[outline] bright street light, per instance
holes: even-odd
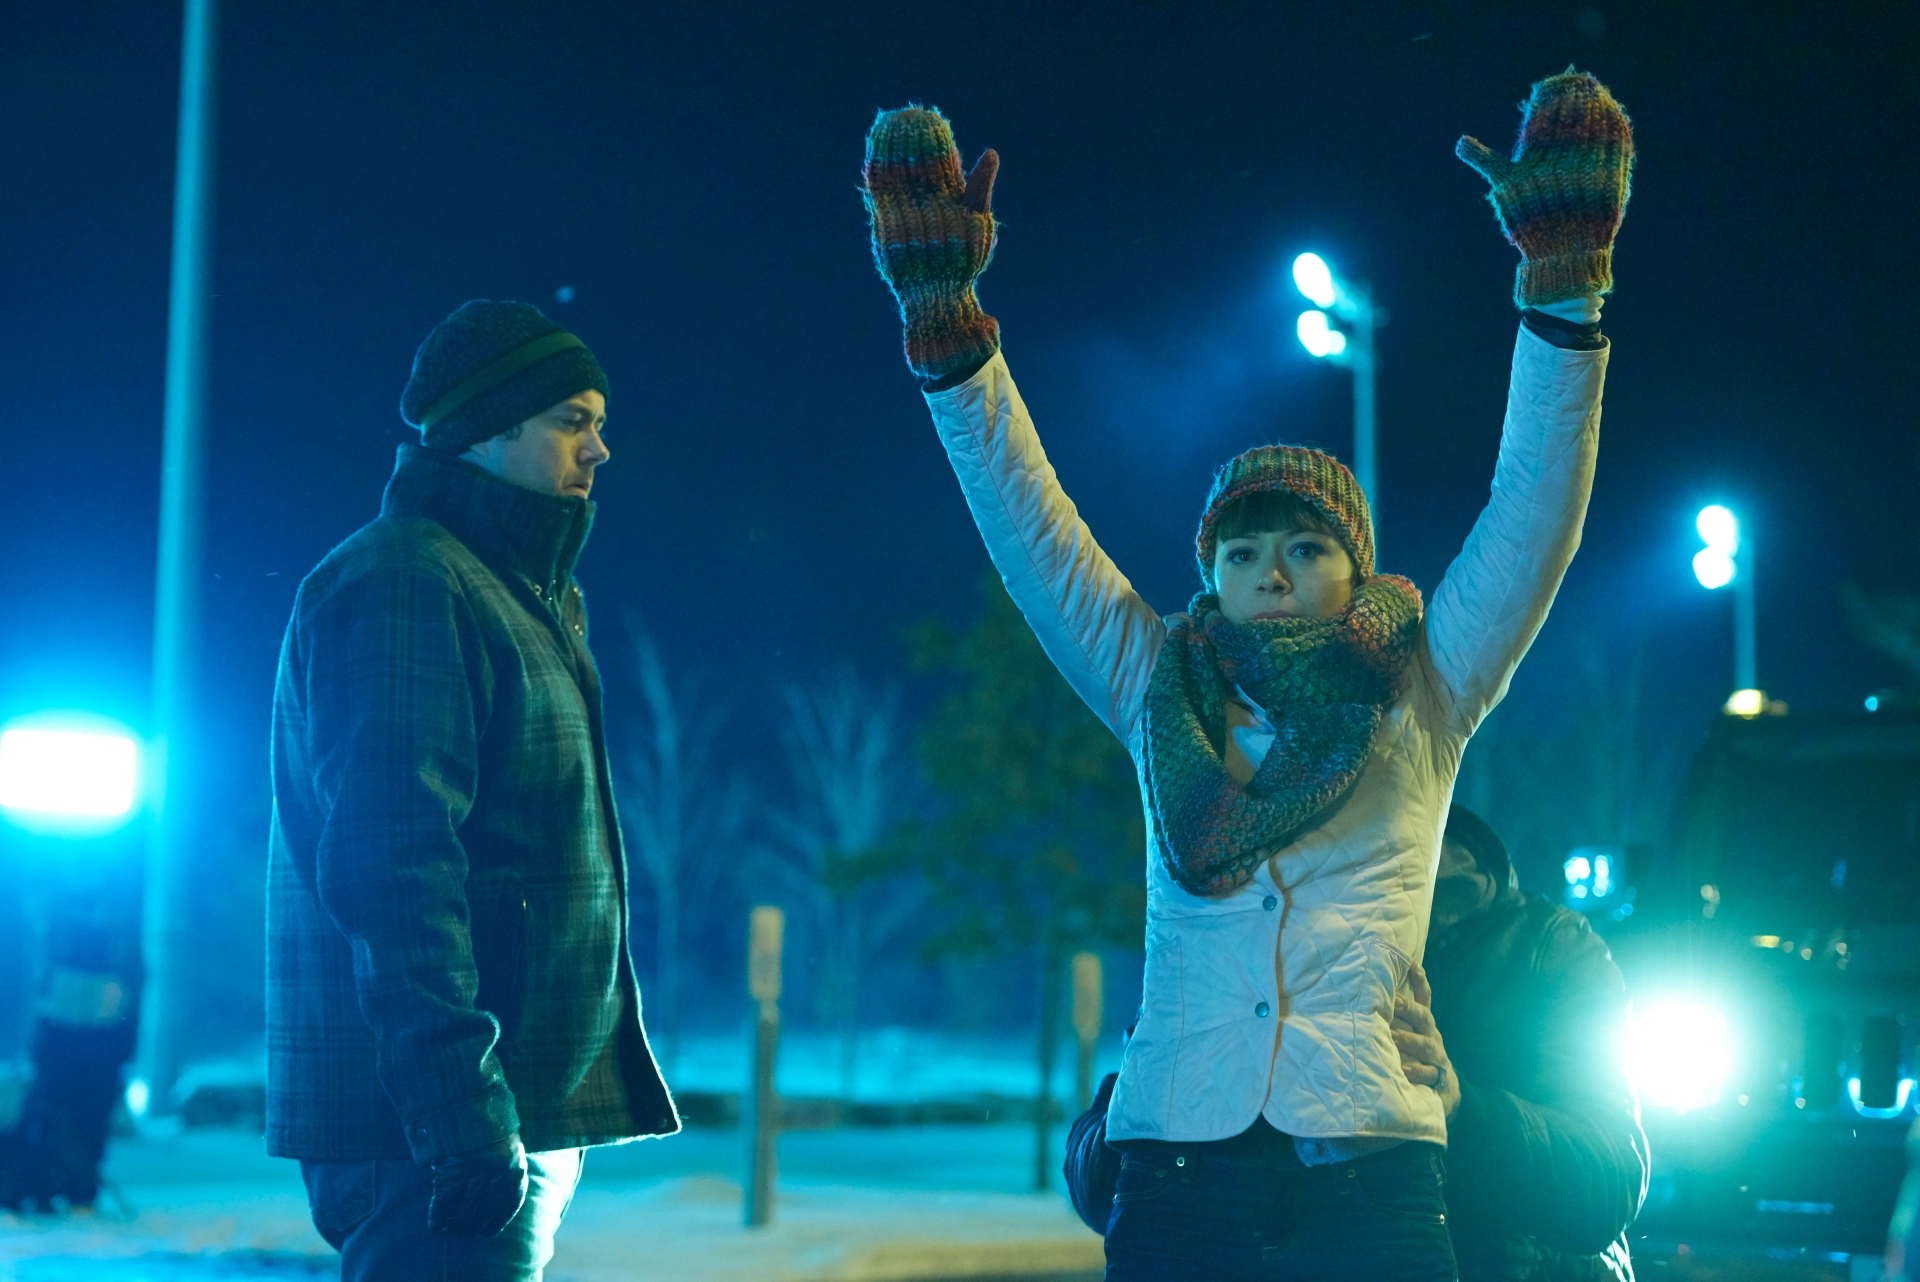
[[[1295,331],[1303,347],[1314,357],[1351,367],[1354,379],[1353,473],[1377,516],[1378,510],[1375,470],[1376,417],[1374,331],[1387,320],[1385,311],[1374,307],[1366,284],[1340,280],[1320,255],[1303,252],[1292,263],[1292,279],[1299,292],[1315,305],[1315,309],[1300,314]],[[1350,327],[1351,335],[1334,328],[1330,321],[1336,318]]]
[[[1696,516],[1695,529],[1705,546],[1692,557],[1692,568],[1698,582],[1710,591],[1733,585],[1735,605],[1735,697],[1725,707],[1733,715],[1753,716],[1766,708],[1765,696],[1758,691],[1756,672],[1755,607],[1753,552],[1749,541],[1742,538],[1741,522],[1733,511],[1719,503],[1703,507]],[[1757,702],[1758,706],[1752,713],[1743,709]]]
[[[1740,545],[1740,530],[1738,518],[1726,507],[1716,504],[1704,507],[1696,517],[1696,531],[1708,548],[1721,552],[1730,558],[1738,553]]]
[[[1309,310],[1302,313],[1298,319],[1296,330],[1299,340],[1309,353],[1317,358],[1326,358],[1340,355],[1346,348],[1346,336],[1339,331],[1332,329],[1325,313],[1318,310]]]
[[[1697,579],[1702,586],[1710,590],[1715,590],[1725,586],[1735,579],[1737,571],[1733,558],[1719,549],[1709,547],[1697,552],[1693,558],[1692,565]]]
[[[135,741],[128,735],[95,729],[60,728],[52,724],[22,725],[0,732],[0,809],[8,810],[15,820],[34,827],[47,820],[97,824],[127,816],[135,806],[138,750]]]
[[[1301,293],[1322,309],[1334,307],[1337,296],[1330,268],[1321,257],[1313,253],[1303,253],[1294,260],[1292,271],[1294,282]]]

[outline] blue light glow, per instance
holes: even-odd
[[[1715,1006],[1684,998],[1659,1001],[1632,1011],[1626,1031],[1624,1065],[1643,1100],[1655,1106],[1683,1111],[1710,1106],[1718,1101],[1735,1059],[1734,1041],[1724,1012]]]
[[[1732,557],[1720,549],[1708,547],[1695,554],[1692,563],[1694,573],[1702,586],[1709,589],[1718,589],[1732,582],[1737,574],[1736,565]]]
[[[1740,545],[1740,529],[1738,520],[1734,513],[1726,507],[1717,504],[1707,506],[1700,511],[1696,519],[1696,530],[1707,547],[1721,552],[1730,558],[1738,553]]]
[[[1293,263],[1292,271],[1294,282],[1300,293],[1323,309],[1333,307],[1337,296],[1330,269],[1326,262],[1316,254],[1306,253],[1298,256]]]
[[[139,750],[134,738],[121,728],[91,718],[37,717],[0,730],[0,806],[15,823],[28,827],[111,826],[129,816],[136,806]]]
[[[1309,353],[1318,359],[1341,355],[1346,347],[1346,335],[1332,328],[1325,313],[1317,310],[1311,310],[1302,313],[1298,319],[1296,330],[1299,340]]]
[[[1847,1084],[1849,1099],[1855,1110],[1864,1117],[1880,1119],[1897,1117],[1904,1112],[1910,1102],[1915,1085],[1915,1079],[1902,1077],[1897,1084],[1895,1104],[1890,1108],[1868,1108],[1861,1104],[1861,1085],[1858,1077],[1851,1077]]]

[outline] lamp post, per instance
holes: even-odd
[[[1767,700],[1757,684],[1754,554],[1750,545],[1742,541],[1739,518],[1728,508],[1717,504],[1705,507],[1696,516],[1695,529],[1705,546],[1693,556],[1692,566],[1697,580],[1710,591],[1733,586],[1735,625],[1735,690],[1725,706],[1729,713],[1751,717],[1770,710]]]
[[[163,429],[162,476],[154,638],[152,820],[142,931],[147,983],[140,1032],[140,1071],[158,1111],[168,1112],[181,1063],[185,1000],[183,963],[188,947],[185,871],[193,845],[187,746],[193,736],[193,675],[198,656],[205,459],[206,340],[211,302],[211,223],[219,0],[186,0],[184,11]]]
[[[1351,368],[1354,380],[1353,474],[1377,515],[1376,470],[1375,330],[1386,322],[1386,311],[1375,306],[1365,282],[1350,282],[1337,277],[1319,254],[1303,253],[1294,260],[1292,271],[1295,287],[1316,307],[1299,316],[1295,333],[1311,356]],[[1351,336],[1331,325],[1328,312],[1351,329]]]

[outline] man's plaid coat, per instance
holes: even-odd
[[[517,1130],[531,1152],[675,1132],[677,1115],[645,1041],[628,953],[625,862],[611,792],[599,681],[587,644],[584,603],[571,571],[593,519],[589,502],[520,488],[446,454],[404,446],[378,518],[331,552],[302,584],[282,651],[276,690],[271,758],[275,798],[268,885],[268,1148],[277,1155],[325,1162],[409,1157],[424,1162],[486,1146]]]

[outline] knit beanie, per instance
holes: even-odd
[[[471,300],[435,327],[418,349],[399,407],[404,421],[420,429],[425,446],[457,455],[588,389],[608,393],[608,381],[599,363],[583,342],[548,319],[533,305],[509,301]]]
[[[1216,474],[1197,533],[1196,552],[1202,579],[1212,585],[1217,526],[1226,508],[1240,498],[1262,491],[1282,491],[1295,495],[1318,513],[1341,539],[1355,563],[1357,583],[1374,574],[1374,537],[1368,500],[1349,469],[1330,454],[1305,447],[1274,445],[1254,448],[1229,461]]]

